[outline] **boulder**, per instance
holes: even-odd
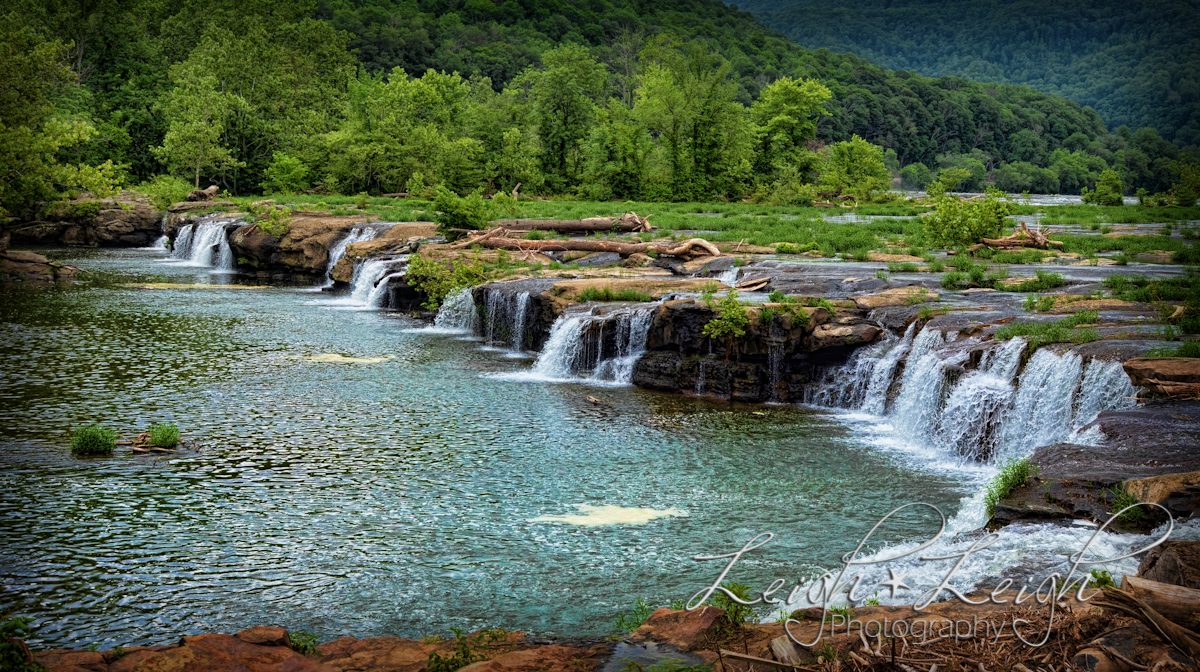
[[[87,195],[60,205],[47,216],[48,221],[36,221],[20,226],[11,233],[14,241],[41,244],[62,244],[72,246],[146,247],[161,234],[160,216],[145,195],[125,190],[115,197],[97,199]]]
[[[102,653],[90,651],[70,650],[52,650],[34,653],[34,660],[52,672],[60,670],[93,670],[97,672],[107,672],[108,666]]]
[[[187,197],[187,201],[210,201],[216,195],[219,190],[219,185],[211,185],[203,190],[198,189],[191,191]]]
[[[1200,358],[1177,358],[1137,358],[1127,361],[1123,366],[1135,386],[1144,388],[1149,393],[1169,396],[1200,397]]]
[[[709,648],[710,643],[716,639],[720,620],[724,613],[722,609],[707,605],[693,611],[673,610],[664,607],[656,610],[643,625],[632,634],[633,641],[643,641],[650,640],[670,645],[684,651],[691,651],[702,647]]]
[[[1200,507],[1200,470],[1186,473],[1168,474],[1124,481],[1128,492],[1142,502],[1158,504],[1169,510],[1172,516],[1178,519],[1185,519],[1193,515]]]
[[[244,642],[268,646],[283,646],[290,647],[290,642],[288,633],[286,629],[280,627],[258,626],[254,626],[238,632],[234,636]]]
[[[1137,573],[1139,577],[1162,583],[1200,590],[1200,541],[1168,540],[1149,551],[1140,564]]]
[[[917,287],[909,286],[889,289],[877,294],[853,297],[853,300],[858,308],[866,310],[887,306],[907,305],[912,301],[937,301],[941,299],[938,294],[923,287]]]
[[[55,261],[51,261],[42,255],[31,252],[10,250],[0,253],[0,280],[51,280],[72,278],[77,274],[79,269]]]
[[[844,325],[830,324],[817,326],[813,331],[808,344],[808,350],[814,350],[842,346],[855,346],[873,342],[883,331],[878,327],[871,324],[862,323],[854,325]]]

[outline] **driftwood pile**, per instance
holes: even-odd
[[[1028,248],[1048,249],[1052,247],[1062,248],[1064,243],[1060,241],[1050,240],[1046,234],[1039,230],[1029,230],[1024,222],[1021,222],[1020,229],[1013,234],[1002,238],[994,239],[983,238],[980,243],[968,248],[968,252],[973,252],[987,247],[1003,249]]]
[[[584,232],[609,231],[645,232],[651,230],[648,220],[633,213],[629,213],[619,218],[597,218],[578,220],[511,220],[493,223],[498,225],[485,231],[471,232],[468,237],[450,246],[453,250],[478,245],[488,248],[527,252],[571,251],[600,252],[613,252],[623,256],[652,253],[689,259],[702,256],[721,256],[721,252],[715,245],[701,238],[695,238],[680,242],[646,243],[636,243],[595,238],[568,238],[552,240],[528,240],[506,237],[510,232],[519,233],[534,230],[546,230]]]

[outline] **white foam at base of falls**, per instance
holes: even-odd
[[[322,287],[328,287],[333,285],[332,273],[336,265],[344,256],[349,246],[356,243],[374,239],[378,235],[378,231],[372,227],[354,227],[330,249],[325,273],[326,279]]]
[[[214,221],[201,220],[197,225],[188,224],[180,228],[170,259],[185,266],[209,267],[221,272],[232,272],[236,270],[232,251],[229,245],[224,220]]]
[[[555,322],[544,346],[530,370],[520,372],[492,374],[488,376],[497,379],[528,382],[579,382],[600,386],[625,386],[631,384],[634,365],[643,352],[657,303],[598,315],[589,313],[561,314]],[[616,327],[614,340],[616,351],[612,357],[601,357],[605,341],[604,329],[611,325]],[[597,326],[598,336],[594,339],[585,338],[586,331],[593,326]],[[595,359],[595,365],[589,368],[587,363]],[[599,349],[594,352],[586,352],[593,346]]]
[[[478,329],[479,323],[478,311],[474,302],[473,294],[471,288],[464,288],[456,291],[447,296],[440,307],[432,326],[424,330],[439,333],[472,334]]]
[[[356,264],[351,282],[351,290],[349,294],[335,299],[317,299],[307,303],[314,305],[323,305],[339,309],[356,310],[376,310],[380,308],[387,291],[388,279],[403,276],[403,271],[397,271],[395,267],[406,265],[408,257],[404,255],[393,259],[373,259]]]

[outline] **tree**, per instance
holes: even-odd
[[[530,95],[534,105],[534,113],[542,146],[542,163],[545,179],[552,190],[560,191],[575,184],[581,165],[580,146],[589,133],[596,114],[596,102],[604,93],[607,77],[603,67],[590,56],[585,48],[578,45],[568,44],[550,50],[543,54],[544,70],[525,73],[532,84]]]
[[[815,137],[818,117],[829,114],[823,105],[833,96],[829,89],[815,80],[784,77],[766,85],[750,109],[751,118],[755,125],[759,151],[756,161],[756,172],[767,179],[782,170],[784,166],[792,166],[795,171],[806,173],[816,168],[817,156],[807,148],[807,142]]]
[[[962,247],[977,243],[983,238],[996,238],[1002,233],[1005,219],[1013,207],[1004,198],[1004,193],[989,187],[983,200],[965,201],[947,192],[944,182],[933,182],[928,189],[928,197],[935,205],[937,211],[926,217],[924,229],[928,242],[932,245],[950,248]]]
[[[822,185],[832,188],[841,187],[845,192],[853,194],[861,201],[871,200],[878,192],[888,189],[891,183],[890,174],[884,165],[882,149],[855,135],[850,140],[833,145],[821,176]]]
[[[265,190],[281,193],[294,194],[309,187],[308,173],[310,169],[299,159],[288,155],[282,152],[275,152],[272,163],[267,167],[263,184]]]
[[[209,169],[217,170],[244,165],[233,157],[231,150],[221,143],[226,121],[236,109],[246,105],[239,97],[219,91],[216,77],[203,71],[198,63],[187,61],[172,68],[171,77],[175,86],[165,104],[169,127],[162,146],[155,151],[174,170],[184,170],[193,177],[193,186],[198,189],[202,170]]]
[[[923,189],[932,181],[931,172],[925,164],[917,162],[906,166],[900,170],[900,174],[902,186],[907,189]]]
[[[116,167],[110,160],[98,166],[63,163],[58,157],[64,149],[80,145],[96,133],[91,125],[81,121],[57,119],[49,96],[58,87],[73,80],[76,75],[62,62],[68,47],[59,41],[43,41],[14,14],[0,16],[0,223],[6,214],[30,214],[38,202],[63,198],[68,190],[87,190],[98,196],[109,195],[118,184]]]
[[[1177,174],[1178,178],[1173,185],[1170,192],[1175,205],[1182,207],[1190,207],[1195,206],[1200,195],[1200,162],[1188,157],[1183,159],[1175,161],[1168,165],[1169,169]]]
[[[1082,202],[1100,205],[1123,205],[1123,199],[1122,195],[1123,187],[1120,177],[1116,171],[1106,170],[1101,174],[1094,191],[1089,191],[1085,186],[1082,190]]]

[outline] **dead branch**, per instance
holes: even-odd
[[[700,256],[721,256],[720,251],[714,245],[703,239],[696,238],[678,243],[632,243],[590,238],[536,241],[497,237],[481,238],[471,241],[493,249],[551,251],[568,251],[613,252],[625,256],[640,253],[654,252],[660,255],[690,258]]]
[[[648,222],[649,217],[642,217],[634,213],[628,213],[620,217],[608,217],[571,220],[499,220],[491,223],[496,226],[501,226],[510,230],[552,230],[562,232],[586,232],[603,231],[648,232],[654,228]]]

